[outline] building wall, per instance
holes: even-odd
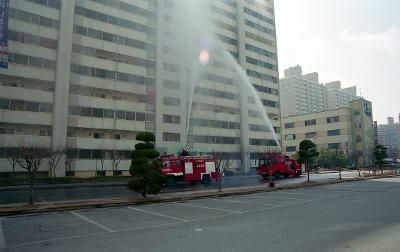
[[[352,152],[352,135],[350,113],[350,109],[346,108],[341,108],[343,109],[331,110],[322,112],[306,114],[297,116],[283,117],[282,122],[283,147],[286,152],[291,155],[295,154],[298,150],[301,141],[308,139],[314,142],[319,150],[324,149],[341,149],[345,154],[350,155]],[[306,125],[306,121],[315,121],[315,125]]]
[[[45,147],[65,146],[78,152],[70,168],[78,174],[91,175],[104,168],[110,170],[110,166],[99,168],[97,156],[101,153],[116,150],[123,152],[127,159],[136,142],[136,132],[151,131],[156,134],[156,147],[163,152],[178,151],[187,143],[194,149],[226,152],[229,157],[237,161],[265,146],[275,147],[274,137],[280,138],[280,108],[274,9],[273,1],[230,0],[224,1],[212,1],[204,7],[215,32],[220,40],[219,45],[233,55],[233,60],[239,63],[259,96],[276,132],[267,132],[262,118],[250,116],[256,105],[241,90],[244,86],[237,83],[240,78],[232,74],[232,70],[218,64],[218,59],[225,61],[227,55],[217,56],[202,71],[208,78],[203,79],[199,85],[200,91],[192,89],[193,63],[187,56],[187,40],[184,21],[188,5],[180,1],[166,0],[132,0],[102,1],[90,0],[46,1],[14,0],[10,2],[9,35],[10,67],[0,70],[0,128],[4,129],[1,155],[8,148],[15,147],[29,140]],[[120,168],[126,171],[130,163],[124,161]],[[65,175],[64,167],[60,167],[56,176]],[[238,164],[234,169],[249,168],[247,164]],[[4,161],[0,172],[10,169]],[[196,114],[189,111],[191,107],[196,107]],[[188,132],[188,121],[192,126]]]

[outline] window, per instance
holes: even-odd
[[[163,104],[165,105],[176,106],[180,106],[180,99],[171,97],[164,97],[163,100]]]
[[[328,130],[327,132],[328,136],[335,136],[340,135],[340,129],[336,129],[334,130]]]
[[[106,118],[113,119],[114,117],[114,111],[112,110],[105,109],[104,112],[104,118]]]
[[[168,80],[164,79],[163,82],[163,86],[167,88],[174,89],[178,89],[176,90],[180,89],[180,83],[177,81]]]
[[[285,123],[285,129],[294,128],[295,128],[295,122],[291,122],[293,123]]]
[[[14,129],[15,128],[0,128],[0,134],[14,135],[15,134]]]
[[[328,145],[328,149],[340,149],[341,148],[341,144],[339,143],[329,143]]]
[[[10,108],[11,110],[20,111],[25,111],[25,103],[27,102],[20,100],[11,100]]]
[[[39,108],[40,104],[39,102],[28,102],[30,101],[26,102],[26,111],[37,112],[39,112]]]
[[[121,135],[119,134],[113,134],[112,137],[114,139],[121,139]]]
[[[94,117],[103,118],[103,109],[93,108],[92,111],[92,116]]]
[[[296,152],[297,150],[296,146],[290,146],[286,147],[286,152]]]
[[[51,136],[51,131],[46,129],[42,129],[39,131],[39,135],[42,136]]]
[[[145,113],[143,113],[137,112],[136,115],[136,121],[145,121],[146,119]]]
[[[135,112],[126,112],[126,120],[129,120],[134,121],[136,118]]]
[[[287,134],[289,135],[285,135],[285,140],[295,140],[296,139],[296,135],[294,134]]]
[[[6,110],[10,109],[10,101],[11,100],[7,99],[0,98],[0,109],[6,109]]]
[[[334,116],[336,117],[329,117],[328,116],[327,121],[328,125],[330,123],[335,123],[340,121],[340,120],[339,116]]]
[[[121,119],[125,120],[126,118],[126,113],[123,111],[116,111],[115,114],[117,119]]]
[[[305,135],[306,138],[313,138],[317,137],[317,132],[307,132]]]
[[[164,132],[163,135],[163,141],[174,141],[179,142],[180,140],[180,134],[176,133],[170,133]]]
[[[81,111],[80,115],[82,116],[91,117],[91,108],[85,107],[81,107]]]
[[[180,116],[174,115],[168,115],[164,114],[163,117],[163,123],[179,124],[180,124]]]
[[[313,120],[306,120],[305,122],[305,126],[311,126],[316,125],[316,119],[311,119]]]

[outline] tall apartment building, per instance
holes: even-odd
[[[388,117],[388,122],[389,123],[385,124],[378,125],[378,142],[388,148],[389,152],[394,149],[395,150],[399,150],[400,148],[400,116],[399,118],[399,122],[395,123],[393,117]]]
[[[297,66],[289,68],[284,71],[284,78],[280,78],[281,98],[282,107],[281,108],[282,116],[297,115],[318,112],[326,110],[327,106],[326,91],[323,85],[319,83],[318,73],[311,73],[304,75],[302,73],[302,67],[298,65]]]
[[[148,0],[12,0],[9,7],[8,30],[9,69],[0,69],[0,131],[1,135],[0,172],[6,173],[11,171],[11,167],[4,158],[4,154],[23,143],[36,143],[46,147],[64,147],[77,152],[67,173],[79,176],[94,176],[98,174],[112,174],[110,161],[106,159],[104,167],[99,157],[108,155],[110,151],[117,150],[125,153],[126,158],[119,167],[126,175],[129,168],[129,152],[134,148],[136,132],[151,131],[156,134],[156,147],[163,152],[174,152],[188,144],[194,149],[223,152],[231,159],[236,160],[236,168],[241,171],[248,171],[248,160],[262,146],[275,147],[274,132],[269,132],[256,115],[252,99],[244,96],[237,78],[232,73],[232,67],[226,67],[229,62],[212,57],[207,66],[202,68],[200,85],[194,87],[190,85],[195,68],[188,58],[185,49],[189,41],[185,33],[184,15],[188,15],[191,6],[200,1]],[[207,2],[198,13],[207,13],[215,34],[224,49],[228,51],[248,76],[272,122],[275,131],[280,133],[280,111],[274,5],[273,0],[217,0]],[[56,170],[57,176],[65,176],[65,170],[63,164]],[[205,25],[200,21],[192,20],[196,26]],[[224,52],[215,50],[210,52],[216,55]],[[41,170],[47,172],[44,164]]]
[[[335,82],[326,83],[325,85],[326,91],[327,105],[327,109],[333,109],[342,108],[348,106],[348,102],[357,99],[357,91],[356,86],[352,86],[347,88],[341,88],[341,82],[339,81],[333,81]]]
[[[311,73],[303,75],[301,66],[297,65],[297,66],[289,68],[284,71],[284,78],[280,79],[281,92],[282,116],[298,115],[336,109],[346,107],[348,106],[348,102],[356,99],[356,87],[354,86],[342,89],[340,81],[337,81],[325,84],[325,85],[319,82],[318,73]]]
[[[292,116],[282,117],[282,121],[283,149],[289,154],[295,154],[298,150],[301,141],[308,139],[314,142],[319,150],[323,149],[342,150],[346,156],[356,158],[359,165],[366,165],[371,164],[371,152],[374,146],[374,140],[375,136],[374,132],[372,112],[372,106],[370,102],[363,99],[360,99],[349,102],[348,107],[337,109]]]

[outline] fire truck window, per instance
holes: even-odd
[[[266,165],[266,160],[262,159],[259,161],[260,166],[261,165]]]
[[[293,165],[290,161],[287,165],[288,169],[291,170],[292,170],[293,166]]]
[[[170,165],[170,161],[164,161],[163,164],[163,166],[169,167]]]
[[[179,166],[180,165],[180,161],[179,160],[175,160],[173,164],[175,166]]]

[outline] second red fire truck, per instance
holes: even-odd
[[[274,153],[272,154],[268,154],[263,157],[259,159],[259,165],[257,169],[258,174],[262,176],[265,180],[270,176],[274,176],[276,179],[282,176],[287,177],[297,177],[302,175],[302,168],[301,164],[294,159],[286,155],[279,153]]]

